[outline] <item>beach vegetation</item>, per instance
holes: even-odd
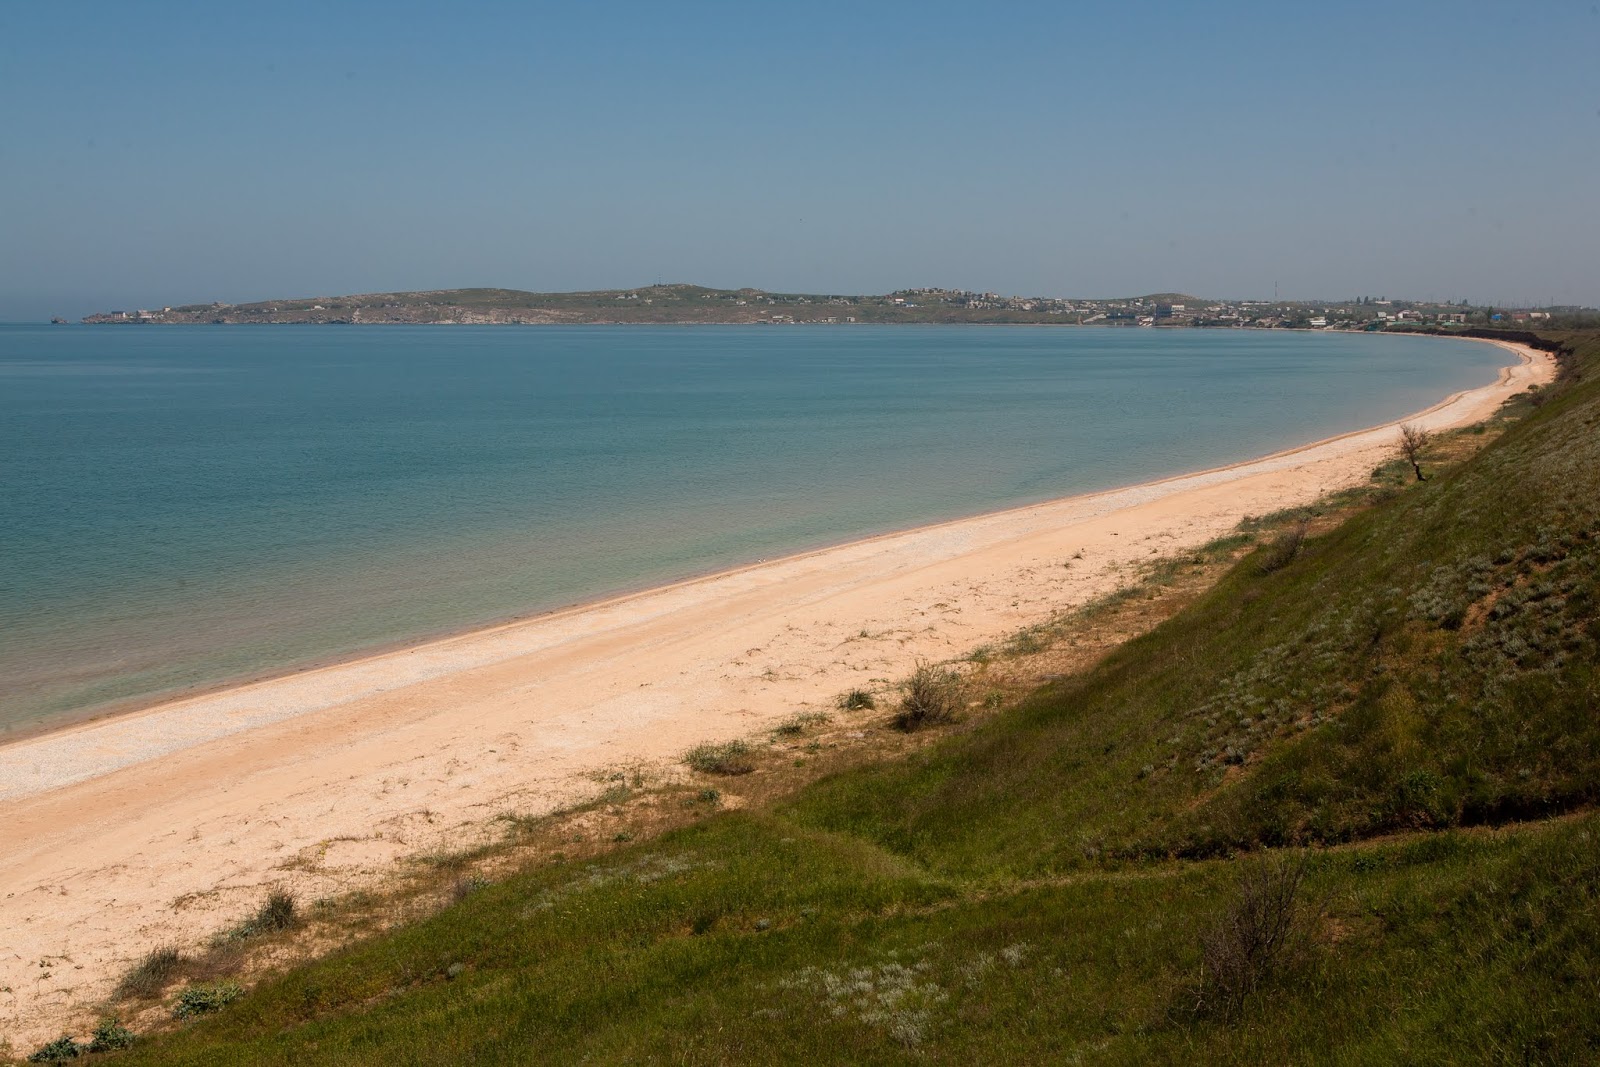
[[[960,672],[951,668],[927,663],[919,663],[912,674],[903,685],[903,694],[892,724],[898,729],[908,733],[929,727],[953,722],[964,706],[968,685]]]
[[[85,1050],[91,1053],[118,1051],[132,1047],[136,1039],[134,1033],[121,1023],[120,1019],[114,1016],[105,1016],[98,1021],[91,1035],[91,1039]]]
[[[62,1036],[38,1048],[26,1058],[28,1063],[61,1063],[75,1059],[85,1054],[87,1050],[68,1034]]]
[[[1281,532],[1261,553],[1257,567],[1261,574],[1266,575],[1271,574],[1288,566],[1298,556],[1305,541],[1309,527],[1308,522],[1302,521]]]
[[[181,991],[174,1005],[173,1016],[179,1019],[188,1019],[216,1012],[245,995],[242,987],[232,982],[192,985]]]
[[[294,925],[298,917],[297,901],[294,894],[283,890],[272,890],[258,910],[252,924],[258,932],[271,932],[285,930]]]
[[[297,901],[294,894],[285,890],[273,889],[253,915],[227,932],[226,939],[241,940],[287,930],[296,925],[300,918]]]
[[[750,745],[741,739],[718,743],[702,743],[689,750],[683,757],[683,762],[692,770],[699,773],[732,776],[747,774],[755,770],[755,766]]]
[[[1035,654],[1045,650],[1048,646],[1048,625],[1040,625],[1025,628],[1010,636],[1005,642],[1004,651],[1007,656],[1015,657]]]
[[[822,712],[802,712],[789,717],[773,728],[773,735],[784,738],[795,738],[829,723],[832,717]]]
[[[876,700],[872,693],[868,690],[860,688],[853,688],[838,696],[837,705],[841,710],[849,711],[870,710],[876,708]]]
[[[150,999],[160,996],[168,985],[177,978],[185,961],[184,957],[176,947],[162,946],[148,952],[123,975],[114,988],[112,995],[112,1000]]]

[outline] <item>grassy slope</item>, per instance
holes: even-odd
[[[1109,853],[1208,855],[1245,845],[1337,841],[1410,827],[1467,824],[1563,810],[1600,794],[1600,681],[1594,673],[1600,636],[1600,402],[1590,382],[1546,406],[1475,460],[1310,542],[1294,565],[1266,576],[1248,560],[1196,607],[1117,653],[1102,669],[1043,691],[1023,709],[934,757],[815,790],[797,808],[807,822],[866,836],[944,872],[1028,874],[1070,869]]]
[[[1600,339],[1579,339],[1583,378],[1466,465],[1358,516],[1270,575],[1249,558],[1199,604],[1116,653],[1107,663],[904,762],[836,775],[772,812],[729,813],[590,865],[558,864],[483,889],[434,917],[270,981],[221,1014],[122,1054],[127,1063],[752,1062],[1591,1062],[1600,1052],[1600,819],[1584,811],[1599,788]],[[1235,894],[1236,848],[1301,843],[1339,845],[1311,852],[1312,951],[1227,1022],[1192,1012],[1200,933]]]

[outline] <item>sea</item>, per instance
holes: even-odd
[[[1403,416],[1493,378],[1511,358],[1499,348],[1460,340],[1316,332],[1003,326],[40,326],[0,324],[0,739],[116,708],[532,614],[869,535],[1222,465]]]

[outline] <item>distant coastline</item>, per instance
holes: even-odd
[[[1211,300],[1172,292],[1106,299],[1005,296],[998,293],[936,288],[906,289],[880,295],[776,293],[752,288],[716,289],[682,283],[632,289],[553,293],[484,288],[306,297],[236,304],[214,303],[99,312],[81,319],[91,325],[385,325],[758,325],[947,324],[990,325],[1085,325],[1162,328],[1279,328],[1317,330],[1462,329],[1547,324],[1555,313],[1584,309],[1499,311],[1460,304],[1362,298],[1348,301],[1277,301]]]

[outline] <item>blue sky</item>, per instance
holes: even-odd
[[[1176,289],[1211,296],[1345,297],[1363,294],[1485,301],[1600,303],[1600,4],[1583,2],[868,4],[273,3],[0,4],[0,318],[25,319],[150,304],[477,285],[557,290],[642,285],[657,279],[790,290],[872,292],[922,284],[1084,297]]]

